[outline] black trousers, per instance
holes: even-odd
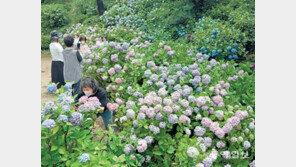
[[[51,68],[51,76],[52,80],[50,80],[54,83],[58,83],[57,88],[59,88],[63,85],[65,85],[64,79],[63,72],[64,63],[60,61],[52,61]]]

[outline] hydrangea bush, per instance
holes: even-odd
[[[90,130],[95,118],[95,110],[74,110],[73,98],[68,91],[59,91],[57,102],[49,102],[45,104],[42,113],[42,129],[43,145],[58,145],[53,152],[59,157],[57,161],[49,162],[55,164],[62,163],[84,163],[88,164],[106,162],[111,164],[118,161],[124,164],[128,164],[152,166],[222,166],[246,166],[255,164],[255,152],[254,71],[249,63],[237,63],[233,60],[225,61],[200,50],[196,50],[196,45],[191,42],[180,41],[156,40],[149,42],[149,36],[133,26],[111,26],[107,28],[95,26],[86,27],[82,24],[77,24],[68,29],[69,35],[77,32],[85,34],[89,40],[87,42],[92,51],[83,59],[83,72],[85,76],[91,76],[97,79],[100,86],[107,90],[110,101],[107,105],[108,109],[114,112],[115,122],[120,133],[111,134],[107,143],[101,142],[90,142],[93,136]],[[210,49],[223,50],[222,54],[229,51],[227,42],[217,46],[222,40],[217,40]],[[53,155],[50,148],[44,147],[44,154],[48,161]],[[97,42],[100,36],[108,36],[108,43],[101,44]],[[235,41],[230,40],[231,45],[239,51],[241,45]],[[206,38],[213,32],[208,28],[204,34]],[[85,106],[89,99],[83,98],[79,101]],[[61,146],[65,147],[65,156],[59,152]],[[69,142],[77,144],[74,152],[69,151],[74,147]],[[221,37],[228,33],[221,30]],[[219,37],[219,32],[215,30],[215,34]],[[102,153],[97,150],[104,148]],[[115,156],[115,160],[108,157]],[[206,19],[202,22],[211,22]]]

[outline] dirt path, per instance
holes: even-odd
[[[47,91],[46,89],[51,80],[51,56],[47,55],[42,55],[41,58],[41,102],[44,103],[50,100],[52,100],[53,96],[52,94],[47,93]]]

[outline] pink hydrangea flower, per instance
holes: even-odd
[[[227,133],[226,134],[231,132],[232,128],[233,128],[230,123],[226,123],[222,128],[222,130],[225,132],[223,133]]]
[[[99,99],[96,97],[90,97],[89,99],[88,97],[88,102],[99,102]]]
[[[222,96],[226,96],[227,94],[226,90],[224,89],[223,88],[220,92],[220,93]]]
[[[171,114],[172,112],[172,108],[169,106],[165,106],[164,108],[164,112],[168,114]]]
[[[143,98],[139,98],[138,101],[140,104],[140,105],[144,105],[145,103],[144,99]]]
[[[146,110],[146,114],[150,119],[151,117],[151,119],[155,117],[156,114],[155,113],[154,108],[150,107],[148,110],[147,112]]]
[[[182,114],[179,118],[180,123],[189,123],[189,125],[191,121],[190,118],[186,117],[188,116],[183,115]]]
[[[159,96],[163,95],[161,96],[166,96],[167,92],[164,86],[163,88],[159,89],[158,94]]]
[[[191,116],[192,115],[192,111],[188,109],[184,111],[183,110],[183,114],[187,116]]]
[[[161,104],[162,102],[162,98],[160,97],[154,97],[153,99],[154,103],[158,103]]]
[[[138,152],[142,153],[143,152],[147,149],[147,141],[143,139],[139,139],[138,142],[137,148]]]
[[[240,122],[240,118],[236,116],[230,118],[227,120],[227,124],[228,123],[232,126],[234,127],[238,125]]]
[[[164,46],[164,50],[169,51],[171,51],[171,47],[166,45]]]
[[[241,75],[241,77],[244,73],[243,69],[242,71],[241,69],[238,73],[238,75]]]
[[[164,98],[163,103],[165,105],[171,106],[173,103],[171,100],[172,99]]]
[[[225,83],[223,86],[224,88],[229,89],[230,88],[230,84],[229,83]]]
[[[107,51],[107,48],[103,48],[102,51],[104,53],[108,52]]]
[[[173,105],[172,109],[173,107],[173,111],[176,111],[174,112],[179,111],[181,110],[180,106],[176,105]]]
[[[115,73],[115,69],[114,68],[110,68],[108,71],[109,75],[114,75]]]
[[[172,94],[172,98],[175,102],[176,101],[181,97],[181,94],[178,92],[173,92]]]
[[[118,85],[119,84],[122,82],[121,78],[116,78],[115,81]]]
[[[212,123],[212,120],[206,117],[204,117],[201,122],[202,126],[206,127],[210,127]]]
[[[220,139],[222,139],[224,137],[225,133],[220,127],[219,129],[215,131],[215,135]]]
[[[79,102],[82,103],[86,103],[88,99],[88,97],[86,96],[81,96],[83,97],[79,98]]]
[[[156,112],[160,112],[158,111],[162,110],[162,106],[159,104],[157,104],[154,108],[155,113]]]
[[[115,98],[117,99],[115,100],[118,105],[121,105],[125,102],[119,98]]]
[[[114,111],[118,109],[118,104],[116,103],[113,104],[109,103],[108,102],[107,107],[110,111]]]
[[[213,122],[210,126],[210,130],[215,133],[216,131],[220,129],[219,124],[218,122]]]
[[[140,112],[145,113],[148,111],[148,107],[144,105],[142,107],[141,105]]]

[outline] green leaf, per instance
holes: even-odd
[[[53,135],[58,132],[59,128],[59,126],[57,126],[52,130],[53,134]]]
[[[58,151],[60,154],[65,154],[66,152],[64,147],[60,147]]]
[[[170,146],[168,150],[166,151],[170,154],[174,153],[175,149],[173,146]]]
[[[153,154],[157,155],[161,155],[164,154],[160,151],[155,151],[157,152],[153,152]]]
[[[58,149],[58,146],[55,145],[51,147],[51,151],[54,151]]]

